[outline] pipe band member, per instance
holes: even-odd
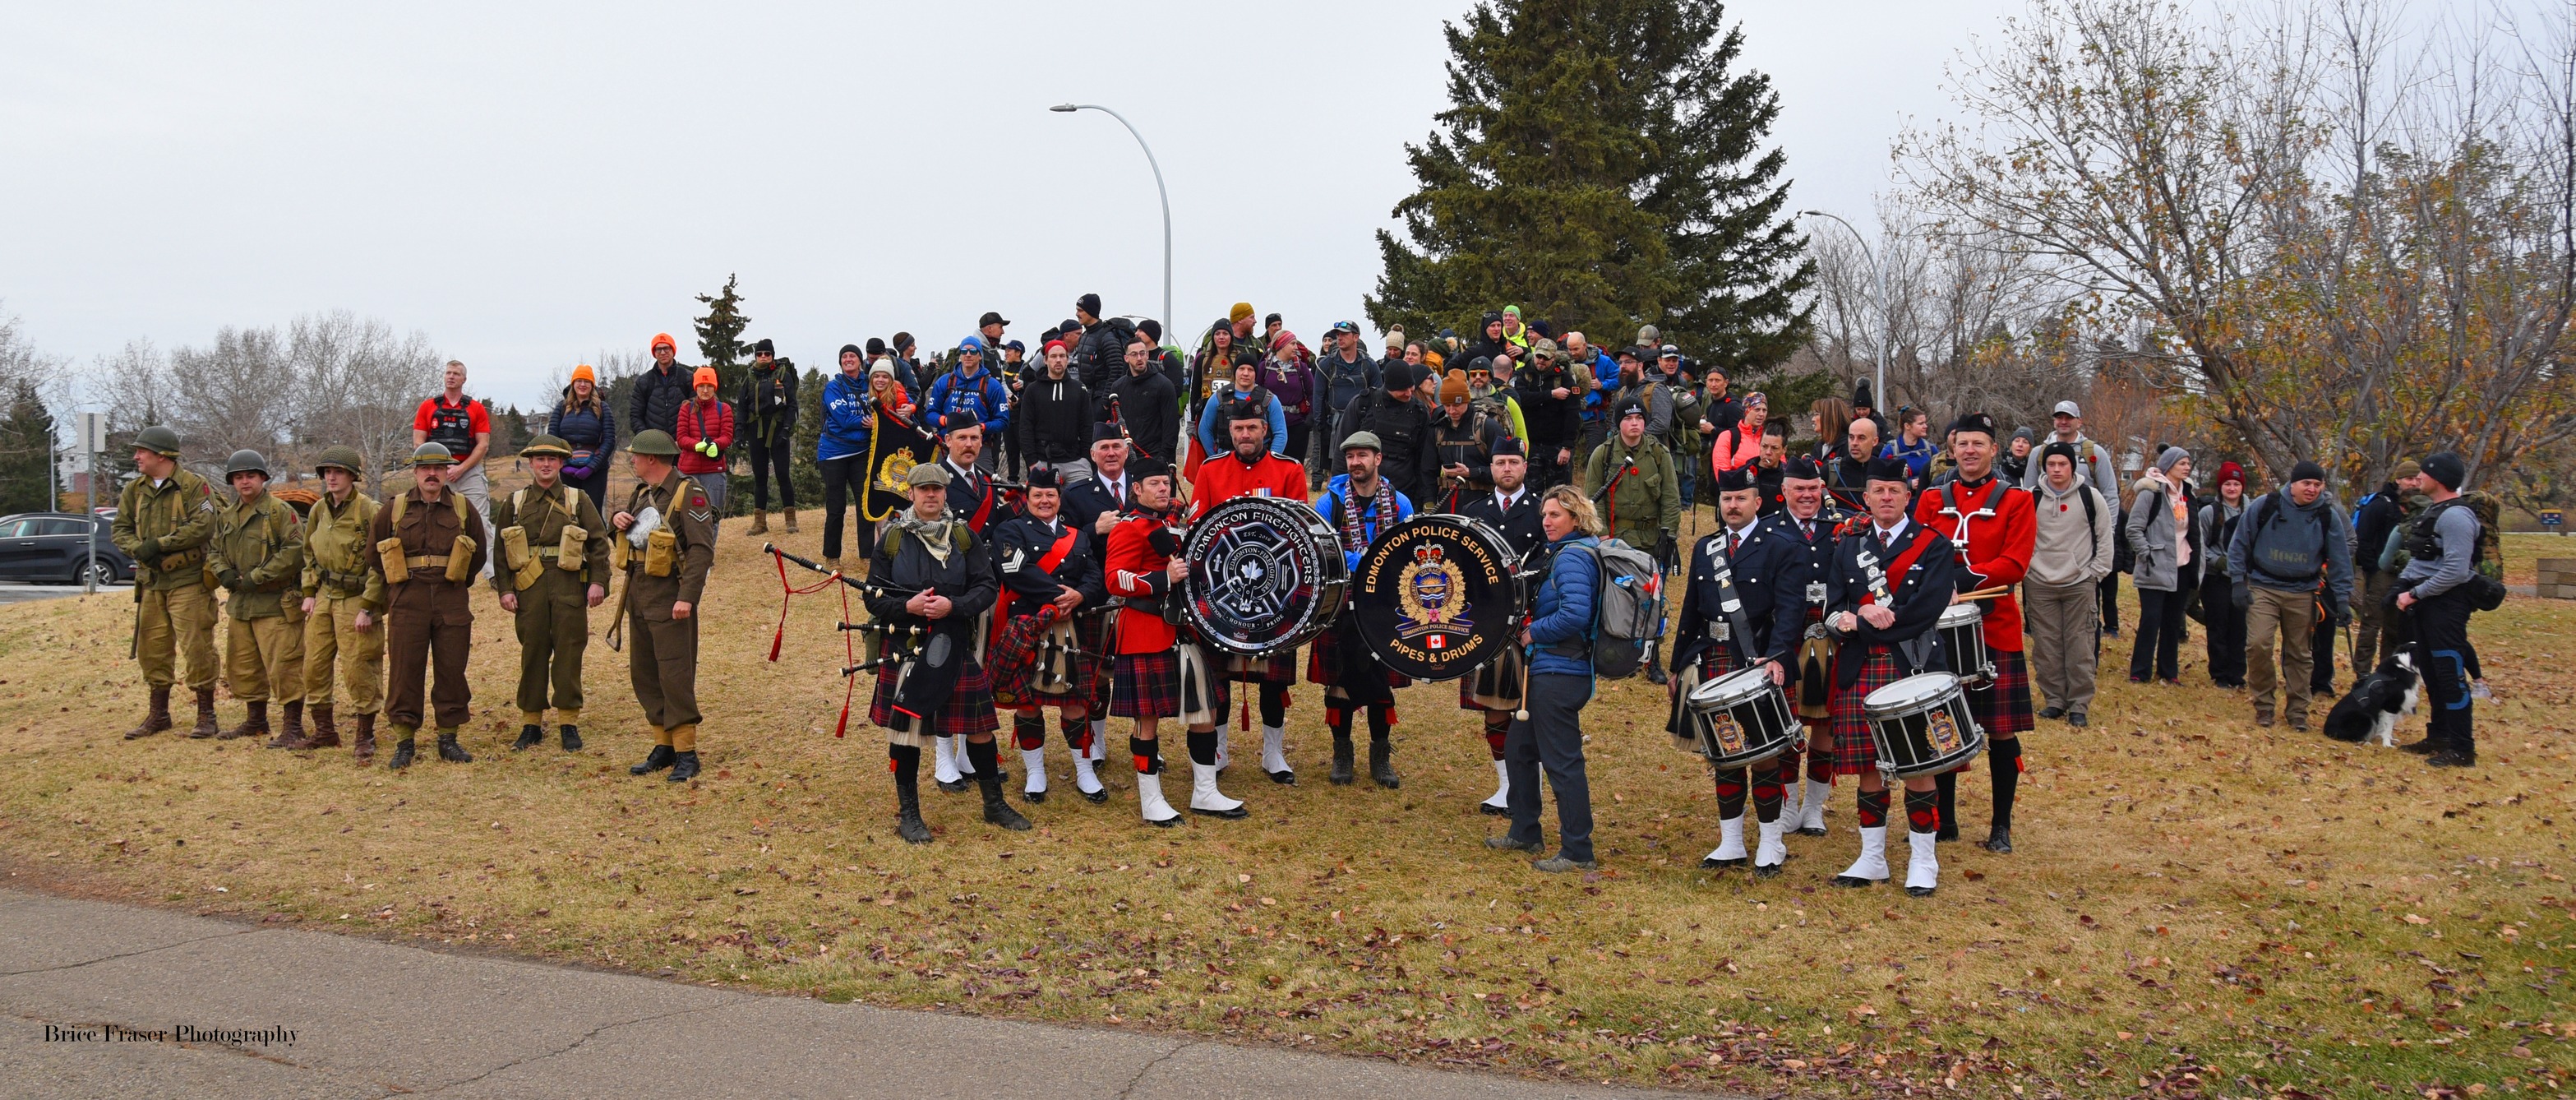
[[[899,629],[920,628],[909,646],[886,634],[868,719],[888,731],[890,764],[898,800],[897,834],[908,843],[928,844],[933,836],[920,815],[917,784],[923,743],[962,737],[981,789],[984,821],[1012,831],[1028,831],[1032,824],[1004,800],[994,738],[998,725],[990,679],[973,651],[977,618],[994,605],[999,587],[988,548],[968,524],[946,509],[951,473],[937,464],[913,466],[905,480],[913,507],[891,518],[870,559],[866,602],[872,621]]]
[[[1955,592],[1956,554],[1947,538],[1912,521],[1906,510],[1913,494],[1908,466],[1898,458],[1872,459],[1863,493],[1868,512],[1861,530],[1840,537],[1828,583],[1827,632],[1838,641],[1831,723],[1835,772],[1859,776],[1858,823],[1863,848],[1854,863],[1831,881],[1838,886],[1867,888],[1890,877],[1885,857],[1887,794],[1863,703],[1869,693],[1905,677],[1944,666],[1934,625]],[[1905,802],[1911,858],[1905,885],[1910,896],[1929,896],[1937,886],[1937,794],[1932,776],[1907,779]]]

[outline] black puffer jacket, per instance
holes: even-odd
[[[1381,474],[1419,507],[1429,500],[1430,487],[1424,483],[1424,452],[1429,444],[1431,417],[1421,402],[1411,399],[1395,399],[1382,389],[1360,395],[1347,406],[1340,422],[1334,453],[1337,457],[1350,436],[1363,430],[1374,433],[1381,443]]]
[[[1011,430],[1019,453],[1030,461],[1054,464],[1083,459],[1087,454],[1094,421],[1091,395],[1069,369],[1063,380],[1046,379],[1041,366],[1041,375],[1025,382],[1012,417]]]
[[[1073,372],[1078,374],[1087,389],[1096,394],[1106,392],[1126,371],[1124,356],[1126,346],[1136,335],[1132,325],[1120,319],[1104,319],[1085,327],[1070,356]]]
[[[767,370],[754,366],[747,374],[736,399],[738,433],[745,442],[757,440],[765,444],[777,444],[793,438],[799,383],[798,372],[791,361],[779,359]]]
[[[676,363],[666,372],[654,366],[638,377],[629,401],[630,436],[649,430],[661,430],[676,437],[677,412],[693,396],[690,381],[695,368]]]

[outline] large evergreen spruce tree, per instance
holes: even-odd
[[[54,422],[34,383],[20,378],[0,383],[0,514],[54,510],[59,503],[49,498],[50,474],[47,467],[53,455]]]
[[[1762,145],[1777,114],[1777,96],[1762,73],[1736,71],[1742,34],[1725,29],[1717,0],[1504,0],[1480,4],[1448,33],[1451,105],[1425,143],[1406,147],[1419,189],[1396,206],[1406,239],[1379,232],[1385,271],[1367,307],[1373,322],[1419,333],[1450,326],[1466,337],[1480,331],[1479,314],[1514,303],[1560,332],[1582,329],[1607,347],[1625,344],[1639,323],[1655,323],[1694,358],[1739,372],[1780,363],[1803,340],[1808,314],[1794,300],[1812,276],[1801,236],[1785,211],[1784,155]]]

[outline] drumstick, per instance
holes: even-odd
[[[2004,585],[1957,594],[1953,599],[1954,603],[1997,598],[2009,594],[2012,586]]]

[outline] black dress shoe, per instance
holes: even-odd
[[[1910,897],[1923,898],[1934,896],[1936,887],[1923,887],[1909,886],[1904,889]]]
[[[1753,869],[1753,874],[1758,878],[1767,879],[1779,877],[1785,872],[1785,864],[1775,864],[1773,865],[1756,865]]]
[[[2446,768],[2469,768],[2477,766],[2474,751],[2466,751],[2450,748],[2445,748],[2427,759],[2428,766]]]
[[[1959,833],[1955,826],[1946,823],[1936,829],[1936,843],[1948,843],[1958,841]]]
[[[666,778],[667,782],[684,783],[696,777],[700,771],[699,756],[695,750],[676,752],[669,774]]]
[[[2400,751],[2418,755],[2431,756],[2440,750],[2440,743],[2428,737],[2420,741],[2397,746]]]
[[[1829,836],[1829,830],[1823,827],[1802,827],[1793,831],[1797,835],[1816,837]]]
[[[644,761],[630,767],[630,775],[643,776],[672,766],[676,755],[671,746],[658,744],[649,753]]]
[[[2010,829],[2004,826],[1994,826],[1990,831],[1990,836],[1981,846],[1988,850],[2000,854],[2010,854],[2013,850]]]
[[[1023,792],[1023,800],[1031,804],[1043,804],[1046,800],[1049,792],[1045,790],[1030,792]]]
[[[577,752],[582,750],[584,746],[583,740],[576,726],[568,724],[559,726],[559,733],[563,750],[569,752]]]
[[[525,724],[511,747],[512,751],[522,751],[542,743],[544,734],[540,724]]]
[[[1838,874],[1829,881],[1832,886],[1847,888],[1865,888],[1880,885],[1882,881]]]
[[[1487,816],[1495,816],[1499,817],[1508,816],[1510,812],[1508,806],[1497,806],[1489,802],[1480,802],[1477,807],[1480,813]]]
[[[2067,712],[2062,707],[2050,706],[2040,712],[2039,717],[2051,720],[2063,718]]]
[[[1740,867],[1750,863],[1749,857],[1741,857],[1729,859],[1719,859],[1712,856],[1703,858],[1699,865],[1704,869],[1714,869]]]
[[[1098,791],[1080,791],[1077,787],[1077,792],[1084,798],[1095,805],[1105,803],[1108,798],[1108,792],[1105,787]]]
[[[1225,820],[1240,820],[1248,817],[1248,809],[1242,805],[1229,809],[1207,809],[1191,806],[1188,810],[1194,814],[1213,817]]]
[[[1266,772],[1267,776],[1274,784],[1285,785],[1296,785],[1296,775],[1293,769],[1273,772]]]
[[[2069,725],[2075,728],[2086,728],[2090,725],[2087,716],[2081,713],[2075,713],[2067,716],[2065,720]]]
[[[971,785],[969,781],[961,777],[960,779],[952,781],[937,781],[935,785],[940,790],[947,793],[964,793]]]

